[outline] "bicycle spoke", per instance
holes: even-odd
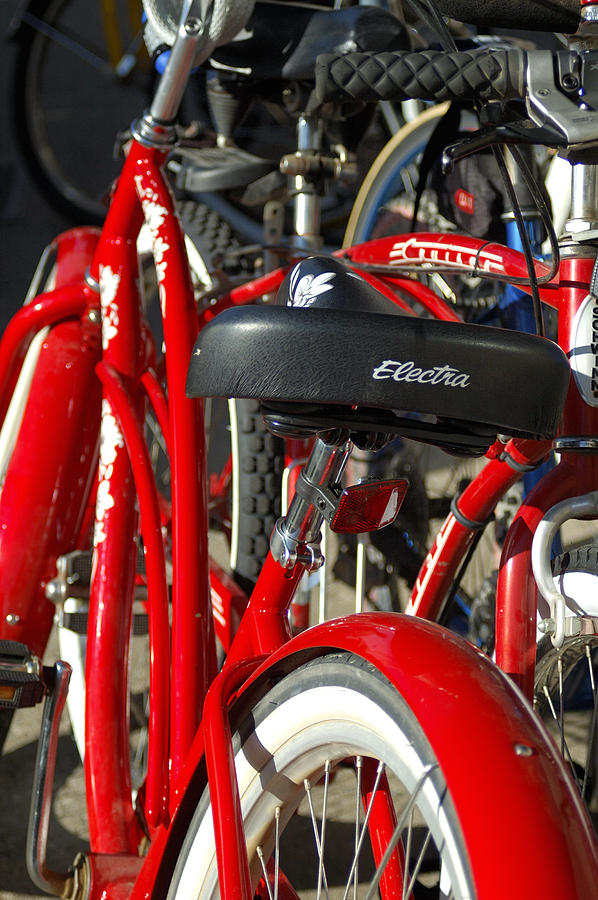
[[[75,40],[65,33],[58,30],[29,12],[26,12],[23,17],[23,22],[31,26],[97,70],[105,74],[112,76],[113,72],[110,64],[91,49],[83,45],[79,39]]]
[[[317,896],[317,900],[320,900],[323,880],[324,868],[324,855],[325,849],[326,827],[328,792],[330,780],[330,763],[328,759],[325,766],[324,789],[320,838],[320,853],[318,871]]]
[[[580,781],[577,775],[572,757],[568,746],[564,737],[564,728],[557,714],[548,686],[544,684],[543,688],[543,692],[548,704],[551,714],[559,729],[561,737],[561,752],[563,756],[569,764],[573,776],[578,786],[581,787]]]
[[[387,865],[401,838],[401,835],[406,823],[410,816],[412,811],[416,804],[419,795],[426,781],[432,772],[439,766],[436,762],[425,767],[401,816],[396,826],[392,837],[373,878],[368,890],[365,900],[371,900],[377,891],[380,880]]]
[[[588,782],[591,763],[594,751],[596,732],[596,728],[598,720],[598,698],[592,665],[591,653],[589,644],[586,644],[585,651],[589,672],[593,703],[588,743],[585,761],[583,782],[581,788],[581,794],[583,800],[585,798]]]
[[[429,845],[431,838],[430,832],[428,832],[417,860],[408,885],[406,890],[403,891],[403,900],[407,900],[414,886],[422,866],[426,851]],[[411,837],[412,823],[412,819],[411,817],[409,828],[409,838]],[[408,862],[410,854],[406,853],[406,861]]]
[[[358,870],[359,869],[358,862],[359,830],[359,823],[361,811],[361,798],[362,770],[363,758],[360,756],[355,759],[356,779],[355,810],[354,858],[356,863],[354,868],[353,883],[353,894],[354,900],[357,900],[358,880],[359,875]]]
[[[369,801],[363,826],[360,833],[358,843],[342,900],[347,900],[348,894],[357,868],[358,860],[366,833],[380,780],[385,770],[384,764],[380,762],[377,768],[375,781],[371,792],[371,796]]]
[[[407,889],[408,866],[411,855],[411,849],[413,829],[413,811],[412,809],[409,818],[409,823],[405,851],[405,869],[403,881],[402,900],[406,900],[413,884],[410,883]]]
[[[275,845],[274,868],[274,900],[278,900],[279,884],[279,873],[280,851],[280,807],[276,807],[275,814]]]
[[[559,655],[557,664],[558,668],[559,699],[559,723],[561,739],[561,752],[564,756],[565,741],[564,730],[564,713],[563,690],[563,682],[562,659]]]
[[[328,900],[328,886],[325,869],[323,865],[323,853],[320,838],[320,834],[318,830],[317,821],[313,804],[313,800],[311,788],[311,783],[306,778],[304,781],[304,786],[308,802],[313,831],[318,856],[322,870],[323,882],[327,900]]]
[[[114,71],[119,78],[126,78],[134,68],[138,61],[138,54],[143,45],[143,29],[141,29],[132,39],[115,66]]]
[[[277,805],[275,812],[274,852],[273,865],[269,872],[262,845],[256,846],[256,854],[259,860],[265,885],[268,892],[268,900],[278,900],[280,879],[280,823],[281,809]],[[273,891],[271,882],[273,882],[274,889]]]
[[[263,849],[260,844],[256,849],[256,853],[258,857],[262,869],[263,879],[267,889],[268,893],[269,900],[274,900],[269,877],[263,851]]]

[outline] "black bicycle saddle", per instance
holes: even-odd
[[[400,433],[463,453],[484,453],[497,433],[541,439],[555,436],[569,384],[570,370],[567,358],[557,345],[544,338],[498,328],[425,319],[399,313],[398,307],[338,259],[314,256],[298,263],[283,282],[277,300],[284,305],[240,307],[221,313],[199,334],[187,378],[187,395],[256,398],[262,400],[268,423],[287,433],[309,433],[339,427],[355,432]]]

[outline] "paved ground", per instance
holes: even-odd
[[[29,812],[29,803],[41,716],[41,706],[31,710],[19,710],[15,715],[0,762],[0,877],[0,900],[31,900],[40,896],[40,892],[32,883],[27,873],[25,863],[26,829]],[[64,870],[71,864],[77,852],[84,849],[87,826],[83,801],[83,771],[74,741],[71,735],[68,716],[65,712],[62,723],[57,756],[55,802],[49,830],[48,864],[55,870]],[[55,639],[49,645],[46,658],[49,663],[58,657]]]

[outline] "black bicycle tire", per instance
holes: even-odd
[[[16,35],[17,48],[12,69],[10,88],[10,111],[17,143],[23,162],[32,180],[40,192],[51,205],[75,224],[100,224],[105,216],[106,206],[100,196],[100,192],[109,192],[111,178],[117,176],[120,165],[116,163],[105,183],[98,187],[98,196],[93,199],[84,197],[74,184],[69,188],[70,173],[61,165],[56,153],[49,141],[42,141],[34,123],[35,115],[45,115],[44,104],[38,104],[40,110],[32,110],[33,96],[36,96],[36,65],[40,64],[40,53],[45,52],[43,42],[48,43],[49,39],[31,24],[30,16],[52,25],[72,0],[35,0],[28,7]],[[70,128],[70,138],[78,130],[94,134],[94,141],[86,140],[86,148],[97,142],[97,132],[86,123],[85,115],[90,106],[82,101],[82,107],[72,111],[65,128]],[[105,137],[105,144],[102,148],[102,158],[107,147],[110,160],[110,152],[116,140],[116,130],[111,130]],[[132,123],[124,113],[117,128],[126,129]],[[60,166],[60,176],[65,178],[62,186],[51,170],[56,165]],[[135,116],[142,112],[143,103],[130,104]],[[76,79],[73,75],[73,81],[86,82],[83,78]],[[90,164],[87,169],[93,170],[94,166]],[[73,96],[79,96],[75,90]]]
[[[232,459],[239,461],[237,482],[232,489],[238,492],[238,498],[233,495],[233,504],[235,508],[233,528],[236,533],[231,549],[231,568],[239,585],[249,594],[252,590],[269,550],[270,537],[277,519],[281,513],[281,491],[284,462],[284,442],[270,433],[265,427],[258,400],[237,399],[228,402],[232,442],[236,441],[237,447]],[[235,408],[234,420],[230,411],[233,404]]]
[[[593,544],[587,544],[566,551],[558,555],[552,562],[552,569],[553,575],[557,576],[569,571],[577,572],[582,571],[598,574],[598,547]]]
[[[598,546],[591,544],[583,544],[565,551],[559,554],[551,560],[552,577],[557,578],[568,573],[576,573],[585,572],[598,577]],[[549,634],[544,636],[538,642],[536,658],[536,675],[538,671],[538,663],[542,663],[544,657],[555,651]]]
[[[221,266],[227,253],[239,249],[242,245],[242,239],[235,231],[232,225],[219,213],[204,202],[191,199],[182,199],[177,204],[177,212],[185,233],[192,241],[205,264],[208,272]]]
[[[223,441],[228,433],[233,464],[230,493],[230,520],[224,524],[217,516],[212,518],[212,527],[229,532],[229,566],[240,587],[247,593],[251,592],[268,552],[270,535],[281,512],[281,492],[284,463],[284,442],[270,433],[264,425],[258,400],[234,399],[225,404],[223,401],[211,401],[212,408],[217,410],[214,419],[222,418],[220,425],[213,425],[217,441]],[[205,203],[188,200],[179,203],[178,212],[185,233],[192,242],[205,267],[207,274],[220,266],[227,252],[242,247],[242,240],[227,221]],[[223,456],[217,453],[208,454],[208,462],[215,457],[217,466],[222,466]]]

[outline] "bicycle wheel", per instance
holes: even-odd
[[[378,154],[364,178],[354,203],[347,225],[343,242],[346,247],[377,237],[385,227],[383,220],[391,211],[392,203],[396,214],[392,220],[392,229],[387,233],[392,233],[397,226],[400,217],[403,221],[402,231],[408,230],[413,209],[413,202],[419,178],[419,165],[424,150],[435,127],[448,110],[448,104],[441,104],[427,109],[400,129],[386,144]]]
[[[250,594],[269,549],[269,538],[275,523],[281,512],[281,487],[284,464],[284,442],[268,432],[261,417],[259,404],[256,400],[232,399],[228,401],[212,399],[206,403],[206,427],[208,454],[210,527],[214,533],[225,537],[225,548],[215,546],[215,555],[224,561],[243,590]],[[193,248],[190,258],[201,303],[201,292],[211,287],[213,270],[221,265],[224,255],[241,247],[242,241],[226,220],[205,204],[188,200],[179,205],[178,211],[184,231]]]
[[[247,593],[251,592],[269,549],[269,539],[275,523],[281,512],[281,490],[284,455],[283,441],[268,432],[263,422],[258,401],[232,399],[227,401],[212,401],[209,407],[209,449],[208,464],[210,472],[209,506],[211,528],[227,538],[227,563],[240,587]]]
[[[344,238],[344,247],[385,235],[409,231],[419,177],[419,166],[424,150],[434,130],[448,109],[448,103],[428,108],[396,133],[379,153],[366,175],[356,198]],[[411,451],[418,464],[428,500],[429,515],[432,522],[432,533],[436,533],[441,522],[450,512],[450,502],[479,472],[483,462],[473,459],[459,459],[434,448],[411,444]],[[477,597],[485,578],[495,566],[498,558],[497,547],[492,530],[488,528],[482,537],[462,579],[462,585],[469,598]],[[462,304],[461,312],[488,304],[490,297],[484,297],[485,288],[479,279],[460,279],[458,286],[443,276],[432,276],[428,285],[446,300]],[[418,230],[433,230],[455,229],[439,213],[433,194],[426,191],[423,196],[417,220]],[[490,287],[491,301],[495,300],[494,289]]]
[[[239,726],[233,741],[253,890],[261,897],[319,895],[335,898],[346,896],[397,896],[389,886],[390,869],[385,870],[381,880],[377,867],[386,850],[397,868],[403,852],[392,848],[401,843],[409,872],[406,896],[469,898],[475,894],[464,842],[443,774],[416,719],[398,693],[370,663],[347,653],[337,653],[309,662],[280,681],[261,700]],[[168,896],[169,900],[214,899],[219,893],[211,811],[207,789],[197,808],[181,850]],[[389,798],[391,827],[384,832],[372,809],[384,796]],[[293,887],[284,892],[286,879]]]
[[[534,706],[555,738],[578,786],[596,829],[598,830],[598,670],[598,635],[580,635],[567,638],[560,649],[555,649],[548,636],[543,636],[538,645],[534,693]],[[580,609],[588,616],[598,616],[598,547],[587,545],[562,554],[553,561],[553,573],[560,589],[566,597],[569,609]]]
[[[91,3],[81,3],[76,0],[37,0],[24,13],[18,35],[18,45],[11,86],[12,115],[20,151],[34,181],[49,201],[76,222],[101,222],[107,209],[103,201],[120,169],[121,162],[115,158],[114,149],[117,133],[128,128],[147,103],[153,79],[141,32],[141,4],[134,0],[101,0]]]

